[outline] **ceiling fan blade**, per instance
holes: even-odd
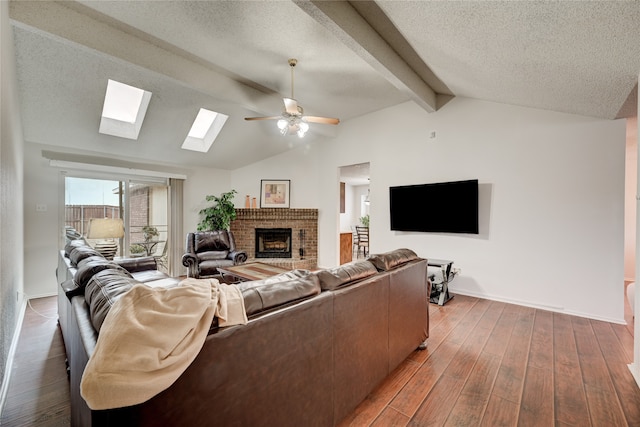
[[[247,117],[244,119],[248,121],[259,120],[273,120],[280,119],[283,117],[281,116],[272,116],[270,117]]]
[[[300,112],[298,108],[298,104],[296,100],[291,98],[283,98],[284,103],[286,112],[293,115],[297,115],[301,113]]]
[[[304,116],[304,120],[308,122],[324,124],[327,124],[336,125],[340,123],[340,120],[336,118],[330,118],[314,116]]]

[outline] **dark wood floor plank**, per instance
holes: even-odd
[[[396,411],[392,408],[388,408],[370,425],[377,427],[404,427],[409,423],[410,419],[409,417]]]
[[[633,376],[627,366],[631,361],[627,359],[627,355],[618,337],[613,331],[612,324],[594,320],[590,320],[593,328],[616,391],[617,397],[624,413],[628,425],[633,426],[640,426],[640,389],[637,385]]]
[[[570,425],[591,425],[589,416],[588,408],[576,345],[570,316],[554,312],[553,319],[554,327],[553,331],[554,339],[554,402],[556,421]]]
[[[464,380],[442,375],[427,397],[418,409],[408,425],[414,427],[441,426],[445,423],[449,415],[451,409],[454,405],[464,384]]]
[[[553,374],[553,370],[548,368],[539,368],[529,365],[527,369],[518,419],[518,426],[552,426],[554,422]]]
[[[461,392],[445,424],[451,426],[475,426],[479,424],[483,417],[497,374],[500,362],[497,356],[486,353],[482,353],[465,383]]]
[[[430,314],[433,312],[446,313],[441,322],[433,325],[430,322],[430,331],[427,343],[427,352],[417,353],[414,352],[410,357],[415,361],[422,364],[430,357],[431,352],[435,351],[440,344],[448,337],[451,332],[457,328],[459,324],[465,316],[476,304],[478,300],[470,297],[460,296],[459,298],[455,298],[442,307],[434,304],[429,304],[429,310]]]
[[[601,388],[610,393],[616,393],[610,376],[609,371],[603,356],[598,342],[589,320],[584,318],[573,317],[572,322],[582,373],[584,383],[591,386]]]
[[[615,395],[612,396],[608,391],[601,388],[596,387],[586,384],[585,390],[589,406],[589,410],[592,426],[626,426],[626,420],[622,409]]]
[[[443,342],[433,354],[434,356],[429,359],[429,363],[425,363],[421,367],[400,391],[392,401],[389,406],[402,413],[411,416],[413,415],[438,381],[444,371],[459,349],[460,345],[446,342]]]
[[[543,310],[536,310],[528,362],[529,366],[541,369],[552,369],[553,363],[553,334],[549,332],[553,330],[553,313]]]
[[[420,366],[420,365],[408,358],[399,367],[395,369],[385,381],[379,386],[356,408],[354,412],[344,419],[339,426],[358,426],[369,425],[374,422],[387,407],[391,401],[404,386],[412,377]]]
[[[492,392],[507,400],[511,400],[514,403],[519,404],[521,396],[526,370],[535,314],[535,310],[526,307],[522,307],[519,313],[510,338],[508,346],[504,353],[494,388]]]
[[[65,364],[65,352],[61,334],[56,320],[51,317],[57,316],[57,307],[56,296],[32,300],[26,309],[21,332],[16,349],[7,396],[0,419],[0,424],[4,426],[66,426],[70,425],[69,386]]]
[[[481,422],[479,425],[485,427],[515,427],[518,417],[519,409],[519,405],[504,399],[495,394],[491,394],[489,400],[488,404]]]

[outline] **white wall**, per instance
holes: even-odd
[[[428,114],[410,102],[342,123],[339,137],[316,144],[313,156],[295,151],[232,173],[232,186],[250,182],[256,186],[260,176],[291,178],[296,194],[315,195],[304,199],[304,205],[319,208],[319,265],[330,268],[338,264],[339,192],[337,170],[340,165],[370,162],[371,190],[371,253],[407,246],[423,257],[452,259],[462,272],[452,284],[451,291],[615,322],[623,323],[623,234],[625,135],[625,120],[612,121],[460,98],[456,98],[436,113]],[[388,188],[395,185],[414,184],[464,179],[480,179],[480,235],[391,232],[389,226]],[[316,164],[318,168],[315,182],[309,182],[310,171]],[[300,198],[292,196],[292,207],[302,207]],[[295,165],[290,174],[284,169],[287,164]],[[437,132],[434,140],[428,137],[431,131]]]
[[[23,223],[23,151],[22,146],[23,138],[17,87],[16,68],[12,28],[9,21],[9,3],[3,0],[0,4],[0,155],[0,385],[0,410],[2,409],[7,389],[11,365],[10,350],[17,342],[16,332],[23,308]]]

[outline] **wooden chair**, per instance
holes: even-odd
[[[353,253],[357,253],[358,247],[358,236],[357,232],[356,227],[354,224],[352,227],[351,225],[352,235],[352,239],[353,249],[352,247]]]
[[[357,240],[357,255],[359,256],[361,249],[365,257],[369,254],[369,227],[356,226]]]

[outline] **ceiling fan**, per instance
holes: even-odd
[[[283,98],[284,104],[284,109],[281,116],[259,117],[248,117],[244,119],[248,121],[257,120],[278,120],[277,125],[282,135],[292,134],[297,134],[301,139],[309,129],[308,123],[315,123],[337,125],[340,121],[336,118],[330,118],[314,116],[305,116],[303,108],[299,105],[294,97],[294,68],[297,64],[297,60],[293,58],[288,60],[291,71],[291,98]]]

